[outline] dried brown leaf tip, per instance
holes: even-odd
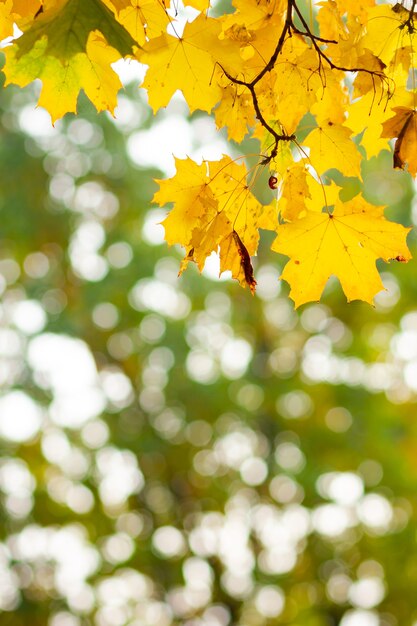
[[[250,256],[245,246],[241,240],[237,232],[233,230],[233,237],[237,247],[239,256],[240,256],[241,264],[245,276],[245,280],[248,285],[250,289],[252,294],[254,295],[257,283],[254,277],[253,268]]]

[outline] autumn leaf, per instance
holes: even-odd
[[[395,168],[404,169],[408,164],[408,170],[414,177],[417,173],[417,125],[416,110],[404,107],[396,107],[392,110],[395,112],[395,116],[384,122],[383,127],[382,137],[397,138],[395,143],[393,161]]]
[[[98,31],[102,34],[108,44],[117,50],[121,56],[132,54],[135,42],[123,27],[114,19],[114,15],[101,0],[90,0],[86,2],[79,0],[56,0],[48,10],[47,6],[36,18],[31,26],[16,42],[16,58],[19,59],[30,52],[38,41],[45,37],[47,41],[45,53],[55,57],[62,61],[85,50],[91,32]]]
[[[318,6],[320,7],[317,15],[317,19],[320,29],[320,33],[321,37],[329,40],[333,40],[337,41],[341,38],[347,38],[348,29],[342,18],[341,9],[343,11],[334,0],[329,0],[325,2],[319,2]]]
[[[44,82],[39,103],[49,111],[54,121],[67,112],[75,112],[77,99],[80,89],[84,90],[98,110],[108,110],[113,112],[117,102],[117,93],[122,85],[110,65],[122,56],[133,53],[134,41],[127,31],[117,22],[109,9],[99,0],[90,0],[86,2],[79,0],[58,0],[50,8],[43,11],[14,45],[5,49],[6,63],[4,70],[6,77],[6,84],[15,83],[22,87],[38,77]]]
[[[148,37],[152,38],[158,36],[165,31],[172,19],[167,12],[167,8],[162,0],[105,0],[111,9],[116,12],[118,21],[132,36],[135,41],[142,46],[146,41]]]
[[[34,18],[41,6],[41,0],[2,0],[0,3],[0,40],[13,35],[13,24],[16,23],[20,29],[24,29],[26,25],[33,21]]]
[[[209,180],[207,164],[205,161],[199,166],[190,159],[184,160],[176,159],[176,175],[168,180],[157,180],[159,188],[152,201],[162,206],[175,201],[175,205],[163,223],[165,229],[166,239],[169,245],[179,243],[186,247],[189,246],[194,229],[198,228],[205,212],[217,211],[218,202],[208,184]]]
[[[322,77],[317,71],[318,60],[315,51],[311,49],[301,37],[292,37],[283,46],[279,61],[274,69],[263,78],[260,87],[259,101],[262,109],[270,119],[279,120],[288,133],[294,132],[302,118],[321,95],[323,87]]]
[[[253,272],[253,268],[250,256],[247,250],[236,231],[232,231],[226,238],[222,240],[220,247],[220,272],[230,270],[234,278],[243,286],[248,285],[253,295],[257,285]]]
[[[384,288],[376,267],[376,259],[390,260],[399,257],[406,262],[411,257],[406,244],[406,236],[410,229],[385,220],[381,208],[370,207],[371,215],[363,208],[368,205],[362,200],[359,206],[353,201],[344,205],[339,201],[333,213],[318,213],[310,211],[303,218],[281,226],[277,238],[272,247],[274,251],[290,257],[281,277],[291,285],[290,296],[294,301],[296,307],[311,301],[318,301],[329,278],[333,275],[339,279],[348,301],[359,299],[372,303],[375,295]]]
[[[313,130],[304,141],[303,144],[310,149],[310,162],[320,176],[329,169],[336,168],[346,176],[360,177],[360,168],[361,156],[356,145],[351,138],[352,134],[352,130],[345,126],[328,121]]]
[[[197,109],[209,112],[221,98],[222,91],[214,75],[221,70],[215,63],[224,63],[227,67],[231,62],[236,69],[240,69],[241,61],[239,55],[239,49],[227,41],[218,39],[222,28],[218,22],[201,14],[192,22],[186,25],[182,37],[176,37],[165,33],[149,41],[139,55],[140,61],[149,65],[145,80],[142,87],[149,91],[149,102],[154,111],[166,106],[177,89],[181,90],[192,112]]]
[[[347,191],[331,180],[334,169],[343,176],[334,179],[356,178],[355,187],[360,189],[362,160],[377,155],[394,141],[393,164],[413,176],[417,175],[417,137],[415,76],[416,14],[400,3],[346,0],[321,0],[317,5],[316,20],[306,17],[298,0],[233,0],[224,15],[207,0],[185,0],[183,8],[168,0],[5,0],[0,0],[0,36],[10,36],[15,22],[24,34],[4,49],[6,82],[24,86],[36,78],[43,82],[39,101],[51,114],[53,121],[69,112],[76,112],[78,94],[83,90],[99,111],[114,112],[121,83],[111,65],[123,57],[138,60],[147,66],[143,88],[154,113],[166,106],[179,89],[191,112],[200,111],[213,115],[218,129],[231,141],[251,145],[250,171],[243,155],[196,163],[190,159],[176,160],[177,172],[173,179],[161,180],[153,201],[168,210],[163,223],[168,244],[180,244],[186,252],[180,271],[193,261],[201,270],[212,251],[219,253],[221,270],[231,270],[233,277],[253,291],[256,283],[250,258],[257,254],[261,228],[278,234],[274,249],[291,257],[282,276],[290,282],[296,304],[319,297],[330,274],[338,275],[348,299],[362,298],[370,302],[382,285],[375,266],[376,258],[409,259],[405,243],[406,228],[384,220],[382,207],[373,207],[359,195],[349,202],[341,202]]]
[[[237,163],[225,156],[220,162],[204,162],[199,166],[191,160],[176,160],[177,173],[172,179],[156,181],[161,185],[152,200],[161,205],[173,202],[174,206],[163,223],[167,242],[171,245],[179,242],[187,251],[181,268],[182,272],[190,261],[196,262],[201,272],[208,256],[220,248],[221,264],[224,269],[231,269],[234,277],[246,283],[253,290],[255,284],[254,277],[250,278],[250,256],[256,254],[259,238],[259,228],[265,227],[264,207],[258,202],[247,186],[247,171],[245,165]],[[230,263],[230,268],[225,267],[226,263]]]
[[[383,71],[386,66],[371,50],[365,49],[363,53],[358,58],[356,65],[356,67],[366,70],[365,72],[358,72],[354,82],[355,96],[362,95],[371,91],[375,94],[376,89],[382,79],[381,76],[384,76]]]
[[[300,217],[306,210],[306,199],[311,198],[307,179],[308,173],[303,163],[297,163],[287,171],[284,181],[281,198],[279,204],[280,213],[282,218],[287,221],[292,221]]]
[[[255,124],[255,113],[251,96],[247,91],[232,84],[227,84],[223,89],[219,106],[215,110],[215,117],[217,128],[227,127],[228,138],[240,143],[247,133],[249,128]]]

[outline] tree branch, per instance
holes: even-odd
[[[295,134],[278,133],[266,120],[260,108],[256,90],[256,86],[267,73],[272,71],[283,48],[286,38],[295,33],[309,38],[313,47],[317,51],[320,72],[323,62],[326,62],[330,69],[346,72],[361,72],[371,75],[373,80],[377,76],[382,82],[388,80],[383,71],[374,70],[361,67],[350,68],[339,66],[332,61],[319,45],[333,43],[337,45],[337,41],[321,38],[313,33],[297,4],[297,0],[287,0],[287,5],[284,25],[280,34],[274,51],[269,60],[258,74],[250,81],[235,78],[219,64],[226,77],[235,85],[240,85],[248,89],[251,95],[256,117],[263,127],[270,133],[274,140],[273,146],[270,152],[261,163],[267,164],[277,155],[279,141],[295,141]],[[417,0],[413,0],[409,19],[404,26],[410,21],[409,28],[413,27],[413,13]],[[295,26],[292,13],[295,12],[303,27],[304,32]],[[391,94],[389,88],[387,88],[387,95]]]

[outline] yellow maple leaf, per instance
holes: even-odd
[[[183,0],[184,5],[186,6],[190,6],[198,10],[199,11],[206,11],[210,6],[210,0]]]
[[[361,200],[360,205],[355,210],[355,200],[345,205],[339,202],[333,213],[318,213],[309,211],[304,218],[280,226],[279,233],[272,247],[274,251],[291,257],[280,277],[291,285],[290,295],[297,307],[306,302],[318,301],[330,276],[335,275],[340,281],[348,301],[359,299],[372,303],[375,295],[384,288],[375,264],[377,259],[397,259],[405,262],[411,258],[406,243],[406,236],[410,229],[385,220],[381,207],[371,207],[370,212],[364,211],[365,201]]]
[[[222,72],[220,66],[226,68],[231,65],[238,72],[242,62],[239,55],[239,48],[228,40],[219,40],[221,26],[217,20],[201,14],[192,22],[186,24],[182,37],[175,37],[165,33],[147,42],[139,56],[139,60],[149,66],[142,88],[148,89],[150,104],[154,111],[167,105],[177,89],[181,90],[192,112],[197,109],[210,112],[221,97],[221,89],[216,80],[216,73]]]
[[[0,2],[0,40],[13,35],[13,21],[14,23],[12,12],[12,0],[5,0],[4,2]]]
[[[190,243],[190,247],[192,251],[192,255],[188,254],[197,265],[200,271],[203,270],[206,260],[210,256],[212,252],[217,252],[223,241],[225,241],[233,231],[233,227],[227,216],[224,212],[217,212],[209,210],[203,210],[201,215],[200,226],[193,233]],[[238,256],[236,249],[236,257]]]
[[[163,222],[167,242],[171,245],[177,243],[185,246],[186,254],[180,272],[185,269],[189,261],[194,261],[201,271],[208,256],[220,247],[222,258],[222,270],[231,269],[233,274],[239,281],[244,280],[252,290],[256,282],[249,280],[250,255],[256,254],[259,238],[259,229],[263,223],[263,207],[256,199],[247,186],[247,171],[244,164],[238,164],[228,157],[224,157],[220,162],[204,162],[199,166],[190,159],[176,161],[177,173],[172,179],[158,181],[161,187],[152,200],[162,206],[173,201],[174,207]]]
[[[340,124],[335,124],[329,120],[313,130],[303,142],[304,145],[310,148],[310,162],[319,175],[330,169],[335,168],[346,176],[360,177],[360,168],[361,156],[355,144],[351,139],[352,129]]]
[[[209,180],[207,163],[203,162],[200,166],[190,159],[182,160],[176,158],[176,174],[173,178],[166,180],[156,180],[159,184],[159,189],[155,194],[152,201],[162,206],[175,201],[174,207],[163,222],[165,230],[165,237],[169,245],[179,243],[186,248],[190,246],[194,229],[198,228],[205,214],[210,212],[210,216],[215,216],[218,204],[208,184]]]
[[[7,84],[13,83],[24,86],[38,77],[44,82],[39,103],[49,111],[53,121],[61,117],[67,112],[75,112],[78,94],[82,88],[99,111],[104,109],[113,111],[116,105],[116,97],[121,84],[117,76],[109,66],[123,55],[132,53],[134,41],[127,31],[115,21],[114,16],[100,0],[90,0],[86,3],[79,0],[57,0],[45,6],[45,10],[37,17],[25,33],[11,46],[5,49],[6,59],[4,70]]]
[[[275,29],[281,24],[286,8],[287,0],[233,0],[233,5],[237,10],[233,13],[226,16],[224,20],[224,25],[225,29],[229,28],[232,24],[239,24],[244,25],[250,31],[262,30],[266,27]]]
[[[245,63],[242,69],[245,80],[250,81],[265,67],[265,60],[271,57],[276,47],[277,42],[276,35],[282,28],[285,16],[286,2],[282,0],[236,0],[234,4],[238,10],[221,18],[224,38],[231,40],[240,46],[240,54]]]
[[[361,140],[361,145],[365,148],[368,158],[375,156],[382,150],[388,148],[388,141],[381,138],[382,124],[387,115],[386,100],[382,91],[378,88],[376,95],[372,92],[367,93],[366,95],[356,100],[350,105],[348,122],[355,134],[363,133]]]
[[[324,184],[313,176],[311,172],[306,166],[304,162],[298,162],[289,167],[282,177],[281,192],[278,207],[280,211],[280,217],[287,222],[297,220],[304,217],[310,211],[321,213],[324,210],[328,210],[336,204],[339,200],[340,187],[336,185],[332,180],[330,184]]]
[[[248,132],[248,127],[255,125],[255,112],[251,95],[245,87],[229,84],[222,88],[221,100],[219,105],[215,110],[215,117],[217,128],[227,127],[228,138],[240,143]]]
[[[396,107],[392,109],[395,113],[393,117],[383,123],[383,128],[382,137],[392,138],[397,137],[394,148],[394,168],[404,169],[408,164],[408,170],[414,177],[417,173],[417,110],[404,107]]]
[[[118,22],[124,26],[138,44],[142,46],[145,42],[147,37],[152,38],[158,36],[165,31],[171,20],[167,12],[165,4],[162,0],[104,0],[107,5],[116,12],[117,16]]]
[[[329,211],[330,207],[334,207],[339,201],[340,188],[334,181],[330,181],[330,184],[324,184],[320,181],[316,180],[311,174],[307,178],[309,193],[306,199],[305,203],[308,210],[318,212]]]
[[[365,34],[360,45],[370,50],[387,66],[396,54],[396,50],[404,45],[410,45],[410,35],[403,26],[409,16],[409,12],[398,4],[396,10],[389,4],[374,6],[368,12],[368,20]]]
[[[256,287],[256,281],[253,274],[253,269],[249,253],[235,230],[231,232],[227,237],[223,239],[220,245],[220,274],[224,271],[230,270],[233,278],[237,279],[241,286],[249,286],[253,295]]]
[[[346,38],[347,32],[347,28],[345,22],[344,22],[340,13],[339,8],[335,0],[328,0],[318,3],[319,9],[317,15],[317,19],[320,29],[320,36],[325,39],[338,41],[340,37]]]
[[[382,136],[383,130],[383,124],[392,117],[392,110],[399,106],[412,108],[415,97],[415,93],[406,90],[400,87],[396,88],[389,100],[381,85],[375,91],[371,91],[353,102],[348,109],[349,116],[348,121],[349,127],[353,129],[355,135],[362,133],[361,141],[361,145],[365,147],[368,158],[377,155],[382,150],[388,148],[389,143],[387,137]]]
[[[317,94],[317,101],[312,104],[309,111],[314,115],[319,126],[325,125],[329,121],[336,125],[341,125],[345,122],[346,114],[346,110],[349,100],[348,90],[343,83],[343,73],[335,70],[325,72],[326,87],[319,90]]]
[[[318,72],[319,62],[316,54],[301,37],[293,36],[285,42],[280,53],[274,70],[264,76],[260,82],[258,99],[260,107],[267,119],[278,120],[288,134],[293,133],[304,115],[308,112],[323,90],[323,76]]]
[[[262,218],[264,207],[254,196],[247,184],[247,170],[245,164],[234,161],[229,157],[225,157],[219,162],[210,163],[210,186],[218,203],[218,212],[224,212],[231,224],[233,230],[237,232],[250,255],[255,254],[258,246],[259,238],[259,223]]]
[[[357,0],[336,0],[340,13],[343,14],[346,12],[350,15],[360,18],[362,22],[367,22],[369,14],[369,9],[375,6],[375,0],[361,0],[361,2],[357,2]]]
[[[20,29],[24,29],[28,23],[32,22],[34,18],[41,6],[41,0],[0,0],[0,40],[13,35],[13,24],[16,23]]]
[[[30,55],[26,55],[21,62],[16,60],[13,47],[8,55],[8,63],[5,68],[7,79],[7,84],[12,83],[24,86],[33,80],[35,73],[43,82],[38,104],[48,110],[53,122],[60,118],[68,112],[76,112],[78,94],[82,88],[99,111],[106,110],[113,112],[117,104],[117,94],[122,85],[116,73],[109,68],[111,64],[120,58],[119,53],[107,45],[100,33],[91,33],[87,42],[85,54],[76,54],[63,63],[53,56],[48,56],[46,52],[46,40],[44,39],[36,43]]]
[[[365,49],[363,53],[357,58],[356,67],[375,72],[372,74],[367,71],[365,72],[358,72],[354,82],[354,92],[356,97],[372,91],[375,96],[376,89],[379,85],[382,79],[380,76],[386,66],[371,50]]]
[[[305,167],[304,163],[297,163],[286,172],[282,187],[282,194],[279,203],[281,218],[287,221],[292,221],[299,218],[302,214],[306,212],[306,199],[311,197],[310,191],[307,181],[307,177],[308,173]]]

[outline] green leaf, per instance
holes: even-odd
[[[137,45],[129,33],[115,18],[112,12],[99,0],[62,0],[51,9],[39,14],[31,26],[15,43],[17,59],[31,52],[37,42],[44,37],[48,40],[44,53],[58,58],[63,62],[69,58],[81,52],[85,52],[88,38],[91,32],[98,30],[105,38],[108,44],[117,50],[122,57],[133,53],[133,46]]]

